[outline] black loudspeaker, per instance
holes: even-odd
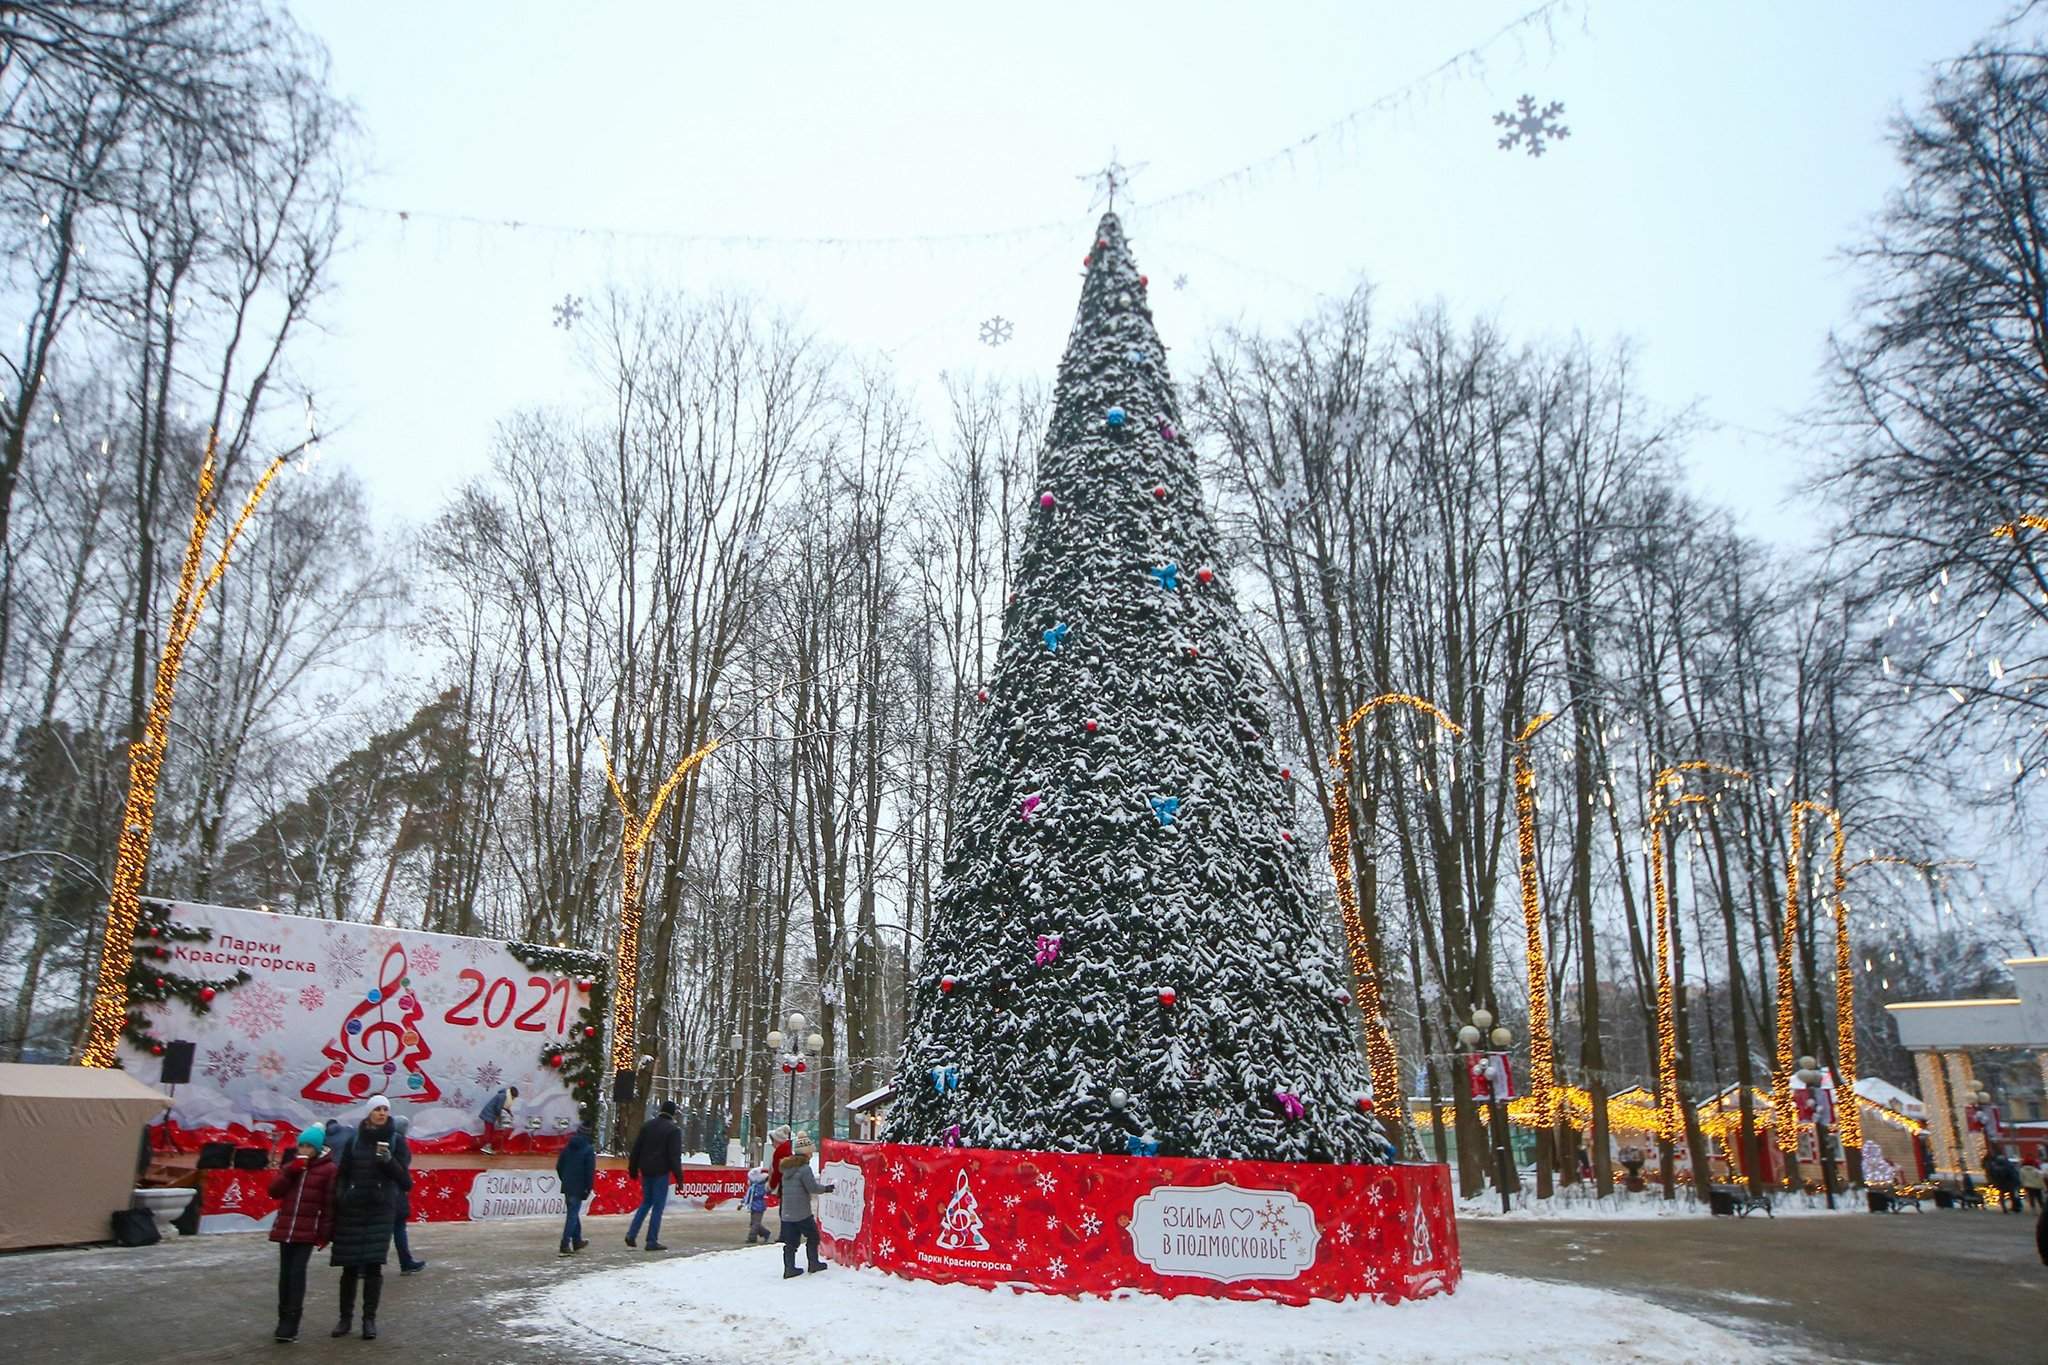
[[[174,1041],[165,1045],[162,1061],[161,1082],[168,1085],[185,1084],[190,1083],[195,1052],[195,1043],[190,1041]]]
[[[268,1149],[263,1147],[240,1147],[233,1152],[232,1169],[247,1171],[262,1170],[268,1167],[270,1154]]]
[[[636,1075],[630,1071],[615,1072],[613,1086],[613,1100],[615,1104],[624,1105],[632,1103],[636,1095]]]
[[[232,1168],[235,1149],[234,1144],[225,1142],[208,1142],[201,1145],[198,1158],[197,1167],[202,1170],[218,1170]]]

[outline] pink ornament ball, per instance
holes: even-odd
[[[1051,510],[1056,504],[1055,495],[1049,491],[1041,492],[1039,502],[1042,509]]]
[[[1177,435],[1176,430],[1170,422],[1162,422],[1159,429],[1162,436],[1170,442],[1175,440]]]

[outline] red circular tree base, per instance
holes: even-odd
[[[831,1259],[910,1277],[1076,1295],[1131,1289],[1167,1296],[1185,1294],[1292,1302],[1372,1296],[1391,1302],[1453,1291],[1461,1275],[1448,1169],[1442,1165],[1366,1166],[1072,1154],[831,1141],[823,1145],[823,1179],[838,1188],[818,1201],[820,1230]]]

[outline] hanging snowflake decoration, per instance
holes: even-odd
[[[1552,122],[1565,111],[1562,101],[1553,101],[1538,112],[1533,96],[1523,95],[1517,102],[1515,111],[1496,113],[1493,122],[1510,130],[1499,139],[1498,146],[1504,150],[1512,150],[1518,145],[1525,145],[1528,155],[1538,158],[1545,153],[1545,138],[1561,140],[1569,136],[1569,130],[1564,124]]]
[[[327,947],[329,981],[336,987],[347,986],[362,976],[365,970],[365,951],[363,945],[337,939]]]
[[[553,306],[553,326],[565,330],[571,330],[579,322],[583,312],[583,302],[580,297],[566,293],[561,302]]]
[[[227,1023],[251,1042],[283,1025],[287,997],[267,984],[256,982],[233,994],[234,1005],[227,1017]]]
[[[1014,334],[1014,326],[1012,322],[1000,315],[995,315],[981,323],[979,334],[982,343],[991,347],[998,347],[1010,341]]]
[[[1333,428],[1333,433],[1340,444],[1346,446],[1354,445],[1364,433],[1366,423],[1364,417],[1354,406],[1346,410],[1338,416]]]
[[[249,1054],[237,1048],[231,1041],[216,1050],[209,1051],[201,1073],[225,1086],[228,1082],[246,1077]]]

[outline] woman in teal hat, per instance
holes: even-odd
[[[289,1343],[297,1338],[305,1293],[307,1265],[314,1250],[331,1240],[333,1223],[333,1200],[336,1166],[326,1150],[323,1126],[317,1123],[300,1132],[294,1154],[271,1183],[269,1194],[280,1202],[269,1238],[280,1245],[279,1312],[275,1340]]]

